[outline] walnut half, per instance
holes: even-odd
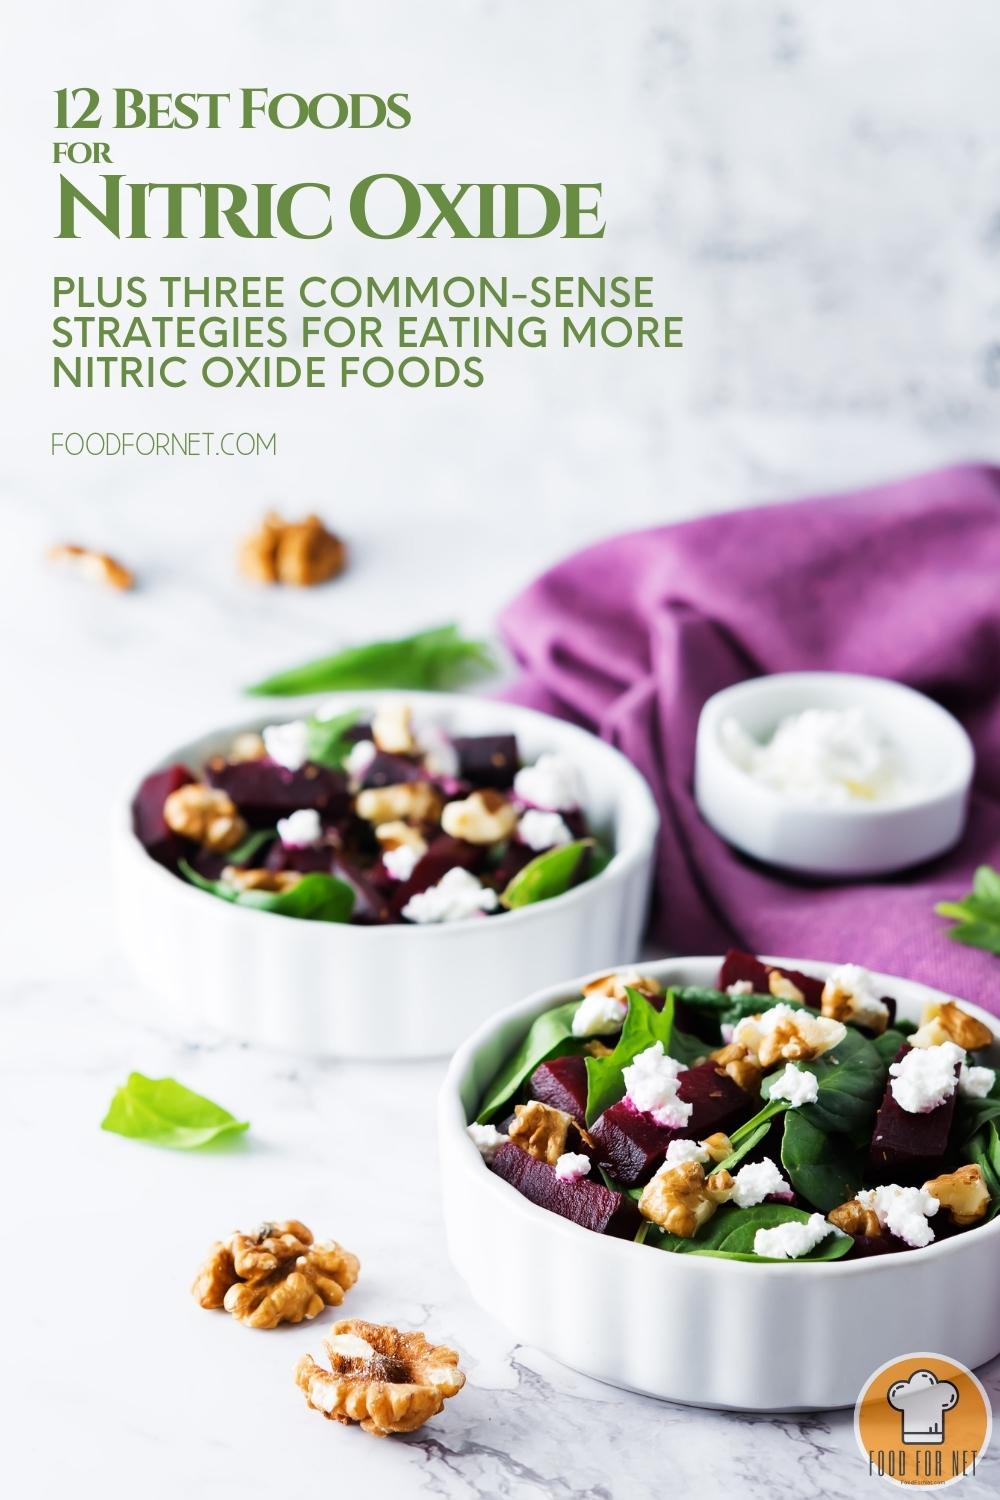
[[[448,1347],[432,1345],[421,1332],[403,1332],[395,1328],[359,1320],[348,1320],[335,1323],[332,1336],[324,1341],[331,1368],[329,1372],[305,1354],[295,1368],[295,1381],[305,1394],[308,1405],[330,1419],[346,1424],[359,1423],[363,1430],[377,1436],[413,1431],[442,1410],[445,1400],[459,1393],[466,1380],[458,1365],[458,1353]]]
[[[164,821],[173,832],[200,844],[211,851],[222,852],[230,850],[246,836],[247,826],[227,792],[192,781],[170,793],[163,806]]]
[[[298,1220],[262,1224],[251,1236],[236,1230],[228,1240],[215,1243],[191,1290],[202,1308],[223,1309],[248,1326],[268,1329],[284,1322],[296,1323],[316,1316],[326,1306],[338,1306],[357,1279],[360,1267],[359,1259],[333,1241],[314,1242],[311,1231]]]
[[[346,547],[342,540],[327,529],[318,516],[310,515],[301,522],[285,522],[278,513],[271,512],[265,518],[259,529],[243,543],[239,557],[239,566],[245,576],[267,584],[277,583],[305,587],[327,581],[342,572],[346,563]]]
[[[584,1148],[593,1149],[593,1140],[586,1131],[581,1130],[570,1114],[536,1100],[530,1100],[527,1104],[514,1106],[515,1117],[509,1127],[509,1138],[534,1158],[555,1166],[560,1156],[567,1152],[579,1152]]]

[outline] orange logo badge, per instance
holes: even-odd
[[[940,1488],[974,1475],[991,1437],[992,1415],[989,1400],[981,1383],[967,1367],[943,1356],[927,1353],[913,1353],[894,1359],[875,1372],[864,1386],[855,1408],[855,1433],[870,1474],[903,1486]]]

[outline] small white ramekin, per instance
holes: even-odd
[[[587,1230],[531,1203],[484,1165],[466,1130],[486,1087],[538,1014],[579,992],[580,981],[548,989],[490,1020],[455,1053],[440,1095],[439,1140],[444,1215],[451,1260],[479,1303],[504,1323],[519,1340],[590,1376],[653,1396],[704,1406],[773,1411],[812,1410],[852,1405],[870,1374],[896,1356],[927,1348],[976,1367],[1000,1352],[1000,1219],[923,1249],[855,1261],[757,1264],[667,1253]],[[687,958],[642,965],[664,984],[712,985],[721,959]],[[880,976],[902,1015],[916,1020],[926,1000],[947,998],[915,982]],[[777,962],[822,978],[831,965],[778,958]],[[1000,1037],[997,1020],[972,1005],[967,1007]]]
[[[974,767],[974,751],[967,733],[953,716],[920,692],[893,681],[872,676],[826,672],[798,672],[752,678],[713,695],[705,704],[698,724],[694,792],[701,815],[727,842],[761,861],[807,875],[840,878],[890,873],[911,867],[951,849],[964,831]],[[721,722],[732,716],[753,738],[766,739],[783,718],[810,708],[862,708],[891,736],[917,789],[900,800],[834,806],[810,806],[790,799],[753,778],[730,758],[720,739]]]
[[[125,951],[153,1001],[151,1017],[176,1029],[209,1027],[237,1039],[320,1056],[382,1060],[446,1055],[475,1027],[523,993],[581,968],[606,966],[638,951],[648,907],[658,816],[647,782],[617,750],[571,724],[506,703],[455,694],[348,692],[323,696],[323,703],[365,709],[392,696],[412,704],[417,719],[462,735],[512,731],[529,762],[548,750],[571,756],[584,784],[586,809],[595,830],[606,835],[616,852],[605,872],[558,898],[497,916],[441,925],[366,927],[294,920],[241,908],[200,892],[150,859],[132,832],[130,808],[133,785],[116,814],[114,836],[118,928]],[[310,711],[317,701],[286,700],[245,723],[217,730],[166,755],[160,765],[183,762],[195,770],[240,732]]]

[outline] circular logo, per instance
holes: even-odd
[[[974,1475],[990,1441],[992,1422],[991,1404],[979,1379],[963,1365],[942,1355],[913,1352],[886,1363],[869,1378],[855,1406],[855,1434],[870,1475],[903,1486],[940,1488]]]

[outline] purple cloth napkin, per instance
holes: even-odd
[[[1000,958],[953,943],[933,905],[966,893],[978,863],[1000,864],[1000,469],[965,465],[856,493],[738,512],[616,537],[573,556],[543,575],[504,611],[501,630],[524,672],[505,696],[583,724],[620,748],[648,777],[662,814],[655,924],[656,936],[678,953],[717,953],[734,944],[761,952],[862,964],[926,982],[1000,1012]],[[963,721],[977,746],[978,770],[969,826],[960,847],[941,859],[901,876],[842,885],[810,885],[754,865],[733,851],[701,821],[693,801],[692,771],[698,711],[711,693],[752,675],[805,669],[828,669],[883,675],[912,685],[939,700]]]

